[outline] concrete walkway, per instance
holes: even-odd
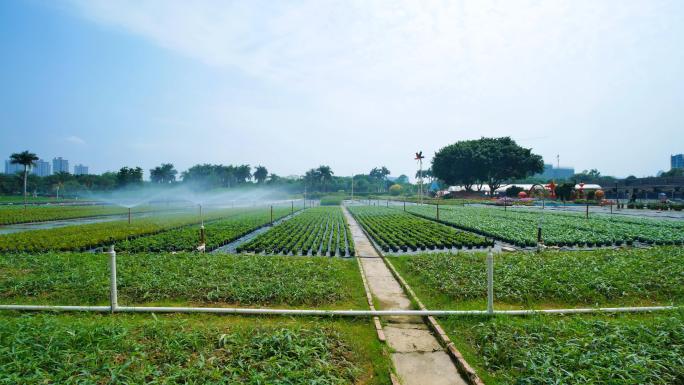
[[[385,324],[383,328],[387,342],[392,350],[391,358],[402,385],[458,385],[467,384],[460,375],[451,359],[424,323],[421,317],[411,316],[384,317]],[[411,302],[404,292],[402,288],[353,217],[344,207],[344,213],[350,226],[357,254],[366,276],[371,293],[378,301],[376,308],[384,310],[412,310]]]

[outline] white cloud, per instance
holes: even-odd
[[[417,140],[428,155],[450,140],[487,135],[511,135],[522,139],[547,135],[553,140],[526,143],[551,159],[559,152],[568,163],[587,168],[590,155],[603,152],[606,143],[627,148],[633,144],[625,132],[648,129],[653,138],[665,137],[682,122],[680,117],[651,128],[653,116],[673,116],[682,97],[684,56],[681,50],[681,1],[518,0],[434,1],[398,0],[305,0],[293,2],[197,0],[71,0],[72,7],[85,18],[132,34],[221,71],[258,79],[297,99],[295,107],[268,109],[258,105],[239,105],[219,96],[205,108],[214,113],[206,120],[234,128],[237,117],[257,128],[290,126],[321,130],[321,140],[340,132],[364,137],[377,161],[404,159],[393,151],[396,147],[414,147]],[[619,157],[609,156],[610,167],[621,169]],[[232,92],[232,84],[224,84],[225,93]],[[395,135],[388,145],[386,132]]]
[[[582,66],[607,49],[618,50],[639,40],[638,30],[626,33],[615,28],[626,22],[638,23],[655,8],[657,4],[644,2],[597,5],[595,1],[460,1],[424,2],[409,0],[367,1],[302,1],[290,4],[268,1],[236,2],[215,1],[121,0],[73,0],[79,11],[88,18],[124,29],[162,46],[214,66],[238,69],[250,75],[288,83],[303,83],[307,87],[325,84],[362,86],[367,83],[399,86],[404,90],[420,92],[449,91],[450,87],[475,93],[494,80],[520,78],[519,88],[536,72],[565,71],[571,66]]]
[[[66,141],[72,144],[81,145],[86,145],[86,141],[83,139],[77,136],[73,136],[73,135],[65,138],[65,142]]]

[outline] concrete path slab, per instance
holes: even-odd
[[[441,350],[443,349],[427,328],[423,329],[391,326],[387,326],[383,328],[389,346],[395,351],[400,353],[413,352],[432,352]]]
[[[402,385],[459,385],[466,384],[448,355],[431,332],[424,323],[422,317],[412,316],[383,317],[385,324],[383,328],[387,342],[392,349],[391,358]],[[376,251],[360,226],[345,208],[344,213],[348,221],[359,259],[370,290],[372,294],[378,303],[376,308],[386,310],[407,310],[412,309],[412,303],[381,257]]]
[[[401,353],[392,354],[391,359],[395,367],[399,379],[403,385],[466,385],[467,383],[462,379],[455,366],[448,355],[442,351],[436,352],[423,352]]]

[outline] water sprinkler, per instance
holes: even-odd
[[[202,224],[200,228],[200,244],[198,248],[197,247],[198,251],[204,252],[206,248],[206,237],[205,228],[203,224]]]
[[[198,204],[199,208],[199,216],[202,228],[204,226],[203,223],[202,209],[202,205],[200,204]]]
[[[131,222],[131,209],[129,206],[128,211],[128,223],[130,226]]]

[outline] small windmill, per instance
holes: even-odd
[[[420,203],[422,203],[423,189],[423,178],[422,165],[422,161],[424,157],[421,151],[415,153],[415,160],[417,160],[419,165],[419,195]]]

